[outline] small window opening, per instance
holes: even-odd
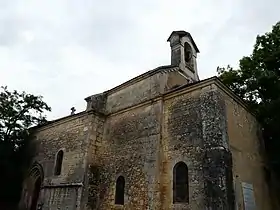
[[[60,150],[57,155],[55,169],[55,175],[60,175],[61,173],[62,166],[63,156],[63,152],[64,151]]]
[[[184,50],[185,58],[185,62],[188,63],[191,61],[192,57],[192,49],[190,45],[186,42],[184,45]]]
[[[125,184],[125,180],[123,176],[119,176],[116,182],[116,186],[115,199],[115,204],[122,205],[124,205],[124,192]]]
[[[178,162],[174,167],[173,172],[173,203],[188,203],[189,201],[189,192],[188,173],[188,168],[186,164],[182,162]]]

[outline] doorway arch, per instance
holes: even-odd
[[[35,162],[32,166],[28,177],[28,184],[30,188],[28,190],[28,197],[32,198],[29,201],[29,210],[37,210],[38,201],[40,196],[41,187],[43,182],[44,176],[43,169],[41,165],[39,163]]]

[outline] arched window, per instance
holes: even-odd
[[[191,61],[192,57],[192,49],[190,45],[190,43],[189,45],[186,41],[184,44],[184,50],[185,58],[185,62],[188,63]]]
[[[189,192],[188,173],[188,168],[186,164],[182,162],[180,162],[176,164],[173,169],[173,203],[188,203],[189,201]]]
[[[125,180],[123,176],[119,176],[116,182],[115,200],[115,204],[123,205],[124,203],[124,192],[125,184]]]
[[[55,166],[55,175],[60,175],[61,173],[62,166],[63,156],[63,152],[61,149],[57,154]]]

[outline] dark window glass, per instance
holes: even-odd
[[[192,50],[191,46],[187,43],[185,43],[184,46],[185,60],[186,63],[189,63],[191,61],[192,57]]]
[[[116,186],[115,199],[115,204],[123,205],[124,203],[124,192],[125,184],[125,180],[123,176],[119,176],[116,182]]]
[[[173,203],[188,203],[189,201],[189,194],[188,175],[188,168],[186,164],[182,162],[178,162],[174,167],[173,172]]]
[[[55,175],[60,175],[61,173],[62,166],[63,156],[63,152],[64,151],[60,150],[57,155],[55,169]]]

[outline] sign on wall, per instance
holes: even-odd
[[[244,206],[245,210],[256,210],[255,199],[254,194],[253,185],[248,183],[242,182],[242,190],[243,194]]]

